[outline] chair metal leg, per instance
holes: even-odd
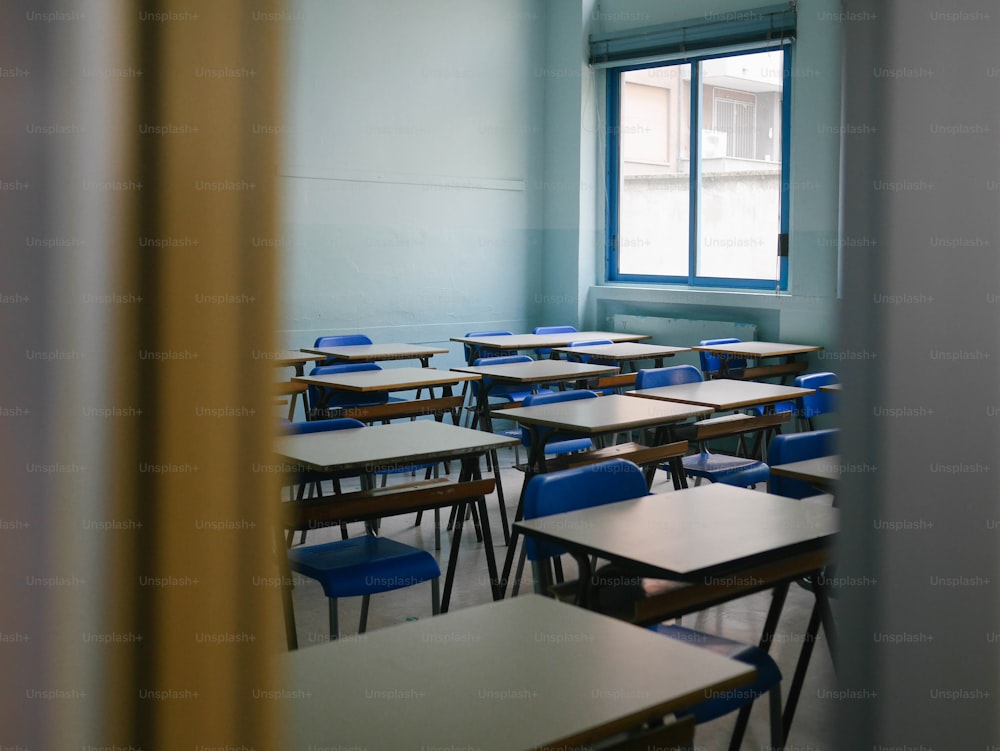
[[[331,641],[339,639],[339,627],[337,598],[328,598],[329,622],[329,632]]]
[[[729,746],[729,751],[739,751],[748,723],[750,714],[752,707],[752,703],[741,707],[738,713],[736,722]]]
[[[781,692],[780,683],[773,687],[769,693],[769,707],[771,734],[771,746],[774,751],[781,751],[784,747],[783,722],[782,711]]]
[[[500,515],[505,545],[510,545],[510,526],[506,509],[497,452],[494,450],[487,453],[487,458],[491,460],[493,464],[493,473],[496,485],[496,490]],[[517,448],[515,445],[515,463],[517,463]]]
[[[511,597],[517,596],[520,585],[526,558],[526,547],[522,544],[516,570],[515,577],[512,587]]]
[[[432,615],[440,615],[440,581],[438,577],[431,580],[432,598]]]
[[[370,602],[370,595],[363,595],[362,604],[358,633],[365,633],[367,625],[368,614]]]
[[[476,536],[477,542],[483,542],[481,523],[476,505],[471,502],[468,507],[473,523]]]

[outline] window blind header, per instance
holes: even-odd
[[[793,1],[761,8],[715,13],[706,13],[703,17],[684,21],[590,36],[590,64],[596,67],[605,67],[661,58],[671,58],[698,50],[756,42],[786,39],[794,36],[796,24],[796,3]]]

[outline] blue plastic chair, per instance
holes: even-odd
[[[314,347],[331,347],[348,346],[372,344],[372,340],[367,335],[359,334],[350,334],[348,335],[334,335],[319,337],[314,341]]]
[[[301,422],[286,422],[279,426],[282,433],[290,435],[308,434],[336,430],[366,427],[364,423],[352,418],[334,418],[330,419]]]
[[[699,352],[701,369],[706,379],[718,377],[721,366],[721,358],[717,355],[707,352]],[[728,369],[729,377],[740,378],[747,366],[747,361],[743,358],[729,358],[728,363]],[[709,346],[722,344],[739,343],[743,340],[736,338],[722,338],[718,339],[701,340],[699,346]],[[796,403],[789,401],[787,402],[780,402],[774,405],[773,411],[777,413],[784,412],[794,412]],[[765,407],[750,407],[748,412],[759,416],[765,413]]]
[[[813,389],[814,393],[797,399],[795,405],[795,411],[800,430],[814,430],[813,418],[820,415],[836,412],[838,404],[837,394],[820,391],[819,387],[839,383],[837,375],[832,372],[819,372],[798,376],[794,382],[795,386]]]
[[[465,359],[468,365],[473,365],[475,360],[484,357],[490,357],[491,350],[464,343],[463,348]],[[465,337],[486,337],[511,336],[512,332],[508,330],[494,330],[490,331],[475,331],[466,333]]]
[[[313,346],[316,348],[323,347],[332,347],[362,345],[369,345],[373,343],[371,339],[366,335],[360,334],[351,334],[347,335],[334,335],[318,337],[314,342]],[[319,364],[324,365],[330,365],[334,364],[338,361],[332,358],[329,358]]]
[[[612,340],[602,339],[596,340],[578,341],[570,342],[567,346],[571,348],[613,344]],[[584,363],[591,363],[592,357],[587,355],[567,353],[567,360]],[[620,393],[620,388],[611,387],[600,390],[600,394],[609,395]],[[608,361],[602,360],[601,363],[621,368],[620,362],[615,361]]]
[[[597,340],[577,341],[571,342],[566,346],[571,348],[591,346],[608,345],[614,343],[610,340],[602,339]],[[567,353],[567,359],[576,362],[589,363],[593,357],[587,355]],[[610,364],[619,365],[615,362]]]
[[[336,418],[295,423],[287,422],[279,427],[279,432],[286,435],[297,435],[365,427],[364,422],[351,418]],[[309,470],[297,474],[294,481],[299,487],[298,497],[301,499],[307,486],[314,485],[314,494],[322,495],[322,491],[318,483],[328,479],[332,480],[335,492],[340,493],[339,478],[356,475],[331,474]],[[304,542],[305,534],[303,530],[302,541]]]
[[[767,482],[769,473],[768,466],[764,462],[748,458],[710,452],[705,444],[700,444],[698,453],[683,457],[682,462],[686,474],[696,479],[696,484],[702,479],[745,487],[752,487],[761,482]],[[699,382],[703,380],[702,371],[691,365],[678,365],[668,367],[640,370],[637,375],[636,388],[643,389]],[[660,467],[669,473],[671,469],[667,463]]]
[[[537,326],[532,331],[533,334],[546,334],[573,333],[577,331],[576,327],[569,325],[556,325],[554,326]],[[551,356],[551,348],[535,349],[536,356],[540,358]]]
[[[558,455],[593,449],[593,443],[590,438],[573,435],[543,427],[538,430],[540,436],[546,439],[544,454],[549,455]],[[590,390],[576,389],[567,391],[541,394],[530,394],[523,399],[522,405],[526,407],[573,401],[584,399],[598,398],[598,394]],[[531,448],[531,432],[522,426],[520,434],[522,445]]]
[[[701,369],[706,379],[718,376],[721,365],[721,358],[714,353],[699,351]],[[730,375],[735,378],[739,378],[747,365],[746,359],[740,358],[729,358],[727,366]],[[711,346],[725,344],[741,343],[742,339],[734,338],[718,338],[699,341],[699,346]]]
[[[292,549],[287,552],[291,569],[320,582],[329,601],[330,639],[338,638],[337,598],[352,596],[363,596],[359,634],[365,631],[371,594],[397,589],[428,580],[432,581],[432,612],[437,615],[439,606],[438,581],[440,570],[434,557],[425,551],[385,538],[366,535],[356,538],[346,538],[346,525],[340,524],[345,539],[329,543]],[[284,424],[280,429],[286,434],[307,434],[337,430],[365,428],[365,424],[351,417]],[[300,500],[306,485],[332,478],[336,494],[340,492],[338,481],[341,476],[309,471],[297,476],[295,482],[300,485]],[[304,543],[307,531],[303,528],[300,543]],[[409,467],[392,471],[410,471]]]
[[[695,383],[703,381],[703,375],[695,366],[685,364],[658,368],[641,369],[637,372],[635,386],[636,390],[678,385],[688,383]]]
[[[471,391],[473,403],[478,403],[480,387],[487,389],[489,398],[495,398],[510,402],[521,402],[525,398],[533,393],[552,393],[551,390],[526,388],[524,384],[511,383],[485,378],[480,381],[471,381]],[[479,358],[474,361],[473,366],[490,365],[497,365],[532,362],[533,358],[527,355],[504,355],[506,356]],[[471,426],[475,428],[478,422],[478,414],[475,414]]]
[[[777,435],[771,440],[768,450],[768,461],[773,465],[784,464],[836,454],[838,449],[839,429],[834,428],[790,434]],[[799,499],[822,494],[813,485],[804,481],[772,474],[768,481],[768,492],[774,494],[790,498]]]
[[[525,490],[523,518],[530,519],[618,502],[648,495],[644,474],[638,466],[620,458],[604,462],[532,477]],[[771,725],[771,744],[773,748],[782,748],[781,672],[775,661],[761,648],[675,625],[660,624],[651,628],[659,634],[700,647],[753,666],[757,671],[757,678],[753,683],[733,691],[719,694],[697,704],[680,714],[693,716],[696,724],[704,723],[751,705],[760,696],[769,693]],[[528,537],[525,545],[527,557],[532,562],[536,583],[543,580],[542,566],[547,566],[564,552],[557,544],[534,540]],[[731,747],[739,747],[739,739],[735,739]]]
[[[333,392],[323,408],[319,407],[322,393],[325,389],[319,386],[310,385],[307,390],[310,420],[322,419],[327,410],[331,410],[348,407],[371,406],[388,403],[389,399],[387,392],[365,393],[352,393],[340,391]],[[337,363],[339,364],[317,366],[310,371],[309,375],[327,375],[331,374],[382,370],[380,366],[374,363]]]
[[[322,482],[330,480],[335,494],[341,493],[340,480],[346,477],[355,477],[359,475],[332,474],[311,470],[304,470],[296,473],[291,484],[297,487],[296,500],[302,500],[308,488],[311,497],[322,496]],[[285,421],[279,428],[279,433],[286,435],[296,435],[347,429],[364,428],[365,424],[353,418],[337,418],[294,423]],[[307,530],[302,529],[299,544],[305,544]],[[347,537],[347,526],[342,523],[341,527],[343,538]],[[289,547],[292,543],[293,533],[289,532],[286,542]]]
[[[502,356],[499,351],[491,350],[464,343],[463,350],[466,362],[470,366],[476,365],[476,360]],[[489,331],[478,331],[466,332],[465,337],[486,337],[511,336],[513,332],[506,330],[493,330]],[[469,381],[463,382],[461,395],[463,399],[463,405],[466,405],[466,398],[470,393]],[[475,415],[470,415],[469,424],[474,425]],[[474,408],[474,402],[467,406]],[[497,352],[496,356],[491,353]]]
[[[440,569],[434,556],[427,551],[387,538],[368,535],[289,550],[287,554],[291,570],[319,581],[328,600],[330,640],[339,638],[337,602],[341,597],[363,596],[359,633],[365,633],[371,595],[403,588],[427,581],[432,583],[432,612],[435,616],[439,611],[439,585]]]

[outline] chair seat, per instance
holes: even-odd
[[[675,625],[660,624],[650,628],[655,632],[676,640],[681,641],[752,666],[757,670],[757,676],[753,683],[727,692],[720,692],[680,714],[691,714],[698,724],[710,721],[742,707],[751,697],[755,699],[767,692],[781,681],[781,672],[774,660],[762,649],[755,646]]]
[[[511,402],[521,402],[527,397],[532,394],[549,394],[556,393],[551,390],[552,389],[540,388],[535,391],[530,390],[509,392],[498,394],[490,394],[491,397],[501,398]]]
[[[546,455],[556,455],[572,453],[580,451],[584,451],[594,448],[591,439],[585,437],[552,442],[546,443],[545,450]]]
[[[695,455],[685,456],[682,461],[686,473],[692,476],[703,477],[712,481],[721,481],[723,477],[739,472],[741,482],[746,482],[747,486],[768,481],[769,471],[768,465],[757,460],[741,457],[705,452]]]
[[[287,555],[292,570],[319,581],[327,598],[336,598],[368,595],[394,590],[440,577],[440,570],[436,559],[429,552],[388,538],[367,535],[359,537],[290,550]]]
[[[796,412],[796,406],[794,401],[785,401],[783,402],[779,402],[773,405],[774,406],[773,413],[792,412]],[[759,416],[765,414],[765,407],[761,406],[756,406],[749,409],[751,413]]]

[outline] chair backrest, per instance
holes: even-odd
[[[505,355],[496,357],[481,357],[474,360],[472,364],[476,366],[485,365],[499,365],[532,362],[533,358],[528,355]],[[494,383],[493,379],[483,378],[482,383],[489,386],[489,392],[491,396],[502,396],[515,392],[523,392],[529,388],[522,384],[502,382]],[[478,397],[480,381],[470,381],[472,397]]]
[[[545,404],[555,404],[559,402],[574,402],[580,399],[596,399],[601,395],[594,391],[589,391],[585,389],[571,389],[567,391],[556,391],[546,394],[528,394],[521,402],[522,406],[529,407]],[[548,453],[548,446],[557,441],[575,441],[585,437],[575,433],[569,433],[552,428],[538,427],[538,436],[546,439],[546,453]],[[526,428],[521,428],[521,443],[526,446],[531,446],[531,432]],[[587,447],[592,446],[588,438]]]
[[[835,412],[837,408],[837,394],[819,391],[819,387],[827,385],[839,383],[837,375],[832,372],[818,372],[799,376],[793,381],[797,387],[814,389],[814,393],[803,397],[799,397],[796,401],[796,412],[800,418],[809,419],[818,415]]]
[[[368,336],[361,334],[351,334],[347,335],[334,335],[318,337],[314,343],[313,347],[332,347],[362,345],[368,345],[372,344],[372,340]],[[322,365],[331,365],[337,362],[334,358],[329,358],[319,363]]]
[[[356,393],[338,392],[327,401],[327,407],[332,408],[380,403],[388,402],[388,394],[384,392]],[[310,371],[309,375],[325,375],[376,370],[382,370],[380,366],[374,363],[340,363],[338,364],[317,366]],[[321,392],[323,387],[311,385],[308,388],[308,405],[314,410],[321,401]]]
[[[336,418],[332,419],[317,420],[305,422],[291,423],[282,426],[282,433],[288,435],[296,435],[366,427],[364,422],[351,418]]]
[[[534,328],[532,332],[534,334],[546,334],[571,333],[578,331],[575,327],[570,325],[555,325],[553,326],[539,326]]]
[[[613,459],[607,461],[569,469],[536,475],[528,482],[524,492],[524,519],[532,519],[577,510],[644,496],[649,494],[645,476],[637,465],[622,459]],[[557,545],[537,541],[527,536],[525,543],[527,557],[532,561],[561,555],[564,551]]]
[[[553,326],[537,326],[532,331],[533,334],[546,334],[573,333],[577,331],[576,327],[569,325],[555,325]],[[535,350],[537,356],[542,357],[548,356],[551,352],[551,348],[541,348]]]
[[[640,369],[636,375],[635,389],[644,389],[698,382],[703,380],[702,372],[692,365],[686,364],[659,368]]]
[[[337,335],[325,336],[317,338],[314,343],[314,347],[333,347],[372,344],[372,340],[368,336],[361,334],[351,334],[349,335]]]
[[[477,358],[490,357],[489,353],[491,350],[482,349],[466,343],[463,346],[464,353],[467,364],[472,365]],[[491,331],[466,332],[465,337],[483,337],[510,336],[513,332],[506,330],[495,330]]]
[[[357,428],[364,428],[365,424],[355,419],[349,418],[337,418],[293,423],[289,422],[278,428],[281,435],[298,435]],[[322,474],[309,471],[300,471],[293,474],[292,485],[311,481]]]
[[[710,374],[719,372],[720,366],[720,357],[714,353],[699,351],[699,357],[702,371],[706,377]],[[742,343],[742,340],[737,338],[718,338],[716,339],[703,340],[699,342],[699,346],[710,346],[724,344]],[[740,358],[730,358],[728,361],[728,368],[729,372],[734,374],[746,368],[747,363],[746,359]]]
[[[768,464],[773,465],[783,464],[836,454],[838,449],[839,428],[789,434],[780,434],[773,437],[768,447]],[[768,492],[786,497],[799,499],[819,494],[818,490],[808,482],[779,476],[772,473],[768,482]]]
[[[595,340],[578,341],[570,342],[567,346],[571,348],[578,347],[605,345],[613,344],[612,340],[602,339]],[[586,355],[568,355],[568,359],[580,362],[587,363],[591,362],[591,357]]]

